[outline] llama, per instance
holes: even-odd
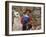
[[[22,27],[21,20],[19,12],[14,11],[14,19],[13,30],[14,31],[22,30]]]

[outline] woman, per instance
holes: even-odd
[[[26,9],[26,12],[25,10],[23,17],[22,15],[22,20],[21,21],[23,25],[23,30],[28,30],[32,27],[30,23],[29,24],[31,17],[28,15],[32,12],[31,11],[30,9]]]

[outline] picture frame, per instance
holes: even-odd
[[[45,3],[41,3],[33,2],[25,2],[13,1],[5,1],[5,35],[8,36],[14,36],[18,35],[16,36],[21,35],[27,35],[40,34],[45,34]],[[31,7],[32,10],[32,8],[36,9],[40,9],[41,14],[40,12],[40,14],[41,18],[40,16],[41,20],[40,22],[41,26],[41,29],[40,30],[36,30],[26,31],[13,31],[12,28],[13,25],[11,24],[15,23],[13,21],[14,16],[13,18],[12,13],[13,15],[12,10],[13,12],[15,7],[16,11],[17,11],[22,7],[24,7],[24,10],[26,6],[27,8]],[[41,8],[36,8],[39,7]],[[16,9],[19,8],[18,10]],[[36,13],[37,13],[37,12],[36,11]]]

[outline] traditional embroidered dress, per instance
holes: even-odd
[[[31,24],[32,17],[27,15],[25,15],[21,17],[21,22],[23,25],[23,30],[27,30],[31,28],[32,27]],[[30,24],[27,23],[31,22],[30,23]],[[28,25],[28,29],[27,27]]]

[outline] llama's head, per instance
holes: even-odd
[[[20,15],[19,12],[14,12],[14,16],[17,17],[21,16]]]

